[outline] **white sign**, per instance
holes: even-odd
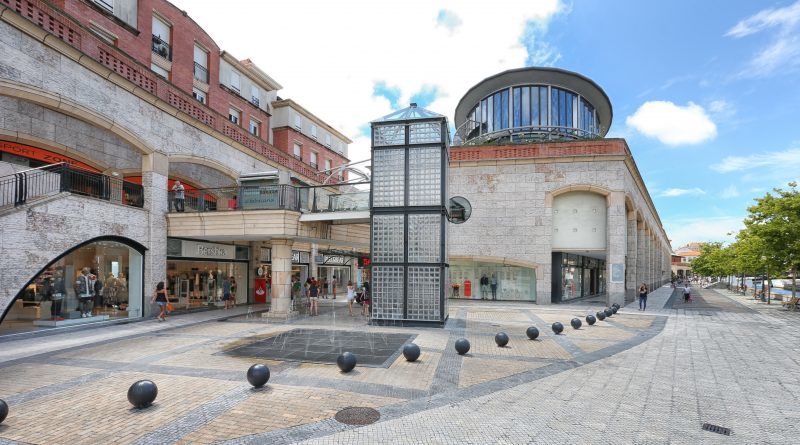
[[[182,257],[201,258],[226,259],[235,259],[235,246],[221,244],[202,242],[190,241],[182,240]]]
[[[611,263],[611,278],[610,282],[619,283],[624,282],[624,263]]]
[[[260,254],[260,261],[264,263],[272,262],[271,261],[271,249],[269,248],[261,247]]]

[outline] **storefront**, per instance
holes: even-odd
[[[169,297],[176,311],[208,306],[223,306],[223,287],[226,280],[230,281],[236,304],[253,303],[253,296],[248,293],[249,274],[248,270],[249,247],[172,238],[167,239],[167,287]]]
[[[352,264],[357,258],[341,254],[324,254],[317,257],[317,278],[324,286],[327,282],[327,291],[328,295],[334,295],[334,282],[337,282],[335,292],[338,296],[346,293],[347,282],[351,280],[351,274]]]
[[[143,315],[143,294],[142,289],[143,249],[131,247],[123,242],[109,239],[93,241],[75,248],[52,263],[20,292],[0,324],[0,334],[22,332],[44,328],[89,323],[111,319],[138,318]],[[91,298],[81,301],[79,297],[88,292]]]
[[[605,272],[606,260],[569,253],[553,252],[553,301],[558,302],[600,295],[606,293],[606,283]]]
[[[493,299],[511,301],[527,301],[532,302],[536,301],[536,278],[535,269],[532,268],[485,262],[452,260],[449,268],[451,284],[450,298],[479,299]],[[493,296],[491,284],[492,277],[496,283]],[[481,286],[481,280],[484,276],[489,285]]]
[[[363,287],[363,282],[371,282],[371,258],[368,256],[358,257],[358,264],[356,282],[356,286],[359,288]]]

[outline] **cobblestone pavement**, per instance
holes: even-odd
[[[601,310],[591,303],[544,307],[520,303],[450,302],[450,319],[445,329],[368,326],[363,317],[349,317],[343,303],[322,300],[322,316],[277,323],[243,315],[244,309],[178,316],[163,324],[151,321],[0,342],[0,397],[8,402],[12,411],[0,428],[0,443],[82,444],[129,443],[234,444],[295,443],[796,443],[800,433],[800,348],[796,336],[800,315],[730,293],[696,289],[698,305],[685,304],[668,286],[651,292],[647,311],[641,313],[634,301],[608,320],[573,331],[568,320]],[[226,351],[299,328],[321,328],[347,336],[367,337],[402,332],[423,350],[419,361],[410,364],[397,354],[383,366],[359,366],[347,375],[331,364],[230,356]],[[131,409],[125,397],[128,385],[141,377],[152,379],[160,386],[154,406],[140,411]],[[350,405],[377,408],[382,418],[375,424],[356,427],[335,421],[336,412]],[[253,362],[266,362],[273,374],[266,388],[251,389],[243,374]],[[455,339],[468,337],[473,347],[465,357],[454,354]],[[704,421],[733,429],[730,437],[701,430]],[[496,347],[493,336],[503,330],[512,339],[506,348]],[[524,330],[533,324],[541,330],[540,339],[528,341]],[[565,324],[564,335],[553,335],[548,326],[556,320]]]

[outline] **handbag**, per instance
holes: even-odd
[[[175,309],[174,308],[172,304],[168,302],[166,306],[166,310],[169,312],[171,312]]]

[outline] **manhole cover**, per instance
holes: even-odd
[[[341,410],[336,413],[335,418],[338,422],[350,425],[366,425],[371,424],[380,419],[380,413],[374,409],[366,407],[349,407]]]
[[[707,423],[703,423],[702,430],[724,435],[729,436],[731,435],[731,429]]]

